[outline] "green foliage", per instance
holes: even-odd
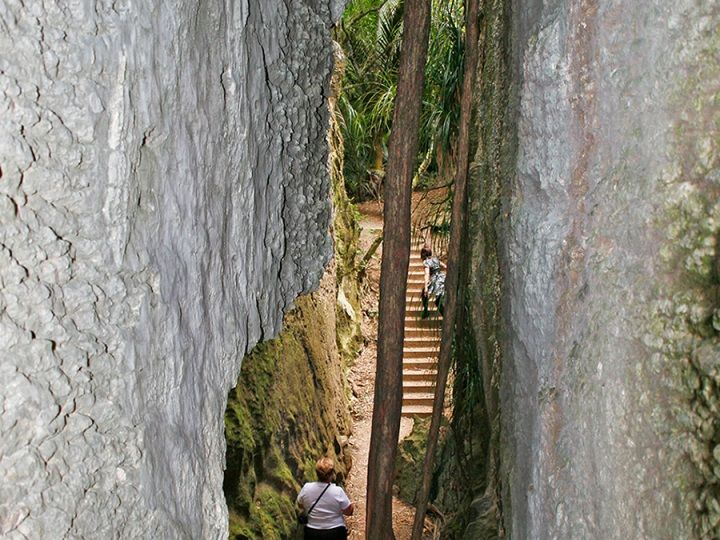
[[[359,200],[380,196],[389,136],[391,128],[400,56],[402,34],[403,4],[402,0],[353,0],[348,6],[336,36],[347,56],[347,67],[339,107],[341,115],[340,123],[345,143],[345,160],[344,171],[347,189],[351,197]],[[464,35],[462,0],[433,0],[431,29],[421,123],[421,137],[418,158],[424,182],[436,178],[444,180],[451,177],[454,166],[454,148],[459,118],[459,99],[462,82]]]
[[[432,149],[434,157],[428,168],[429,172],[435,172],[439,182],[443,183],[452,178],[454,170],[454,155],[458,132],[464,61],[464,27],[462,1],[433,2],[433,15],[427,63],[421,134],[421,153]]]
[[[348,192],[351,197],[361,199],[376,196],[384,173],[383,167],[384,155],[392,121],[402,29],[402,5],[401,1],[355,0],[348,7],[342,21],[338,38],[347,56],[347,63],[342,93],[339,104],[341,129],[345,145],[345,162],[344,173]]]

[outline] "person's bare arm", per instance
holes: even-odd
[[[354,512],[354,505],[351,503],[348,507],[343,510],[342,513],[347,516],[352,516]]]
[[[424,287],[423,291],[426,295],[427,294],[430,281],[430,271],[429,267],[426,266],[424,270]]]

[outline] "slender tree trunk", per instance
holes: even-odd
[[[384,169],[384,149],[381,135],[377,135],[373,141],[373,151],[374,155],[373,162],[373,169],[370,171],[369,178],[373,196],[378,200],[383,199],[383,188],[385,172]]]
[[[462,232],[464,228],[467,178],[469,166],[469,131],[472,108],[472,93],[478,54],[477,50],[479,23],[479,0],[468,0],[466,4],[466,26],[465,59],[458,144],[457,165],[454,188],[448,261],[448,271],[446,281],[446,302],[442,328],[442,336],[439,355],[436,389],[424,463],[422,483],[417,495],[416,512],[414,521],[412,539],[421,540],[430,487],[447,382],[450,365],[452,345],[457,308],[457,298]]]
[[[371,438],[368,467],[366,518],[366,538],[370,540],[385,540],[394,538],[392,528],[392,492],[402,404],[402,355],[404,332],[405,298],[410,246],[411,185],[418,146],[418,133],[424,81],[424,68],[427,54],[430,19],[430,0],[406,0],[404,7],[404,29],[397,90],[389,149],[385,186],[383,251],[381,269],[377,363]]]
[[[381,134],[374,139],[373,144],[374,157],[373,164],[373,170],[379,171],[381,174],[384,170],[384,151]]]

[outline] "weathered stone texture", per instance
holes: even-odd
[[[316,480],[315,463],[320,456],[326,455],[335,458],[339,484],[344,481],[352,460],[347,444],[351,425],[345,370],[348,364],[356,358],[362,337],[360,326],[361,313],[357,257],[360,230],[355,216],[356,210],[348,200],[342,172],[343,142],[340,130],[337,106],[345,63],[339,45],[335,44],[334,67],[328,104],[330,114],[329,145],[329,166],[333,204],[334,260],[328,264],[317,291],[298,298],[293,309],[285,314],[282,332],[274,339],[258,345],[244,359],[237,386],[230,391],[225,419],[226,453],[226,468],[223,486],[230,514],[229,539],[268,538],[293,538],[298,527],[295,501],[303,482]]]
[[[683,538],[715,535],[714,490],[697,486],[713,485],[712,456],[698,475],[687,461],[690,440],[696,452],[708,454],[719,441],[716,432],[702,423],[717,409],[717,397],[708,397],[696,424],[682,425],[676,411],[691,411],[692,392],[716,393],[712,382],[685,385],[683,373],[692,358],[719,340],[710,322],[717,309],[717,243],[719,230],[720,78],[718,63],[720,7],[716,2],[678,1],[571,0],[518,2],[512,1],[510,136],[516,143],[516,161],[508,173],[500,227],[506,306],[503,372],[500,388],[503,433],[501,455],[506,533],[513,538]]]
[[[330,24],[343,5],[339,0],[269,0],[145,2],[16,2],[0,2],[0,332],[0,535],[9,538],[219,538],[227,535],[227,511],[221,489],[224,459],[223,416],[228,388],[236,382],[241,357],[259,340],[277,334],[284,311],[296,296],[316,287],[331,251],[325,96],[331,68]]]

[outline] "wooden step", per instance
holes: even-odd
[[[421,317],[416,317],[414,313],[409,313],[405,309],[405,328],[428,328],[434,330],[440,329],[442,319],[438,317],[429,317],[425,319]],[[422,310],[419,312],[422,313]],[[432,315],[432,311],[430,314]]]
[[[413,326],[405,326],[405,337],[424,337],[440,339],[440,329],[439,327]]]
[[[416,321],[406,321],[405,328],[406,334],[416,335],[427,334],[439,336],[441,335],[441,320],[428,318],[428,319]]]
[[[434,351],[439,350],[440,342],[439,336],[420,336],[422,337],[408,336],[406,333],[404,341],[404,348],[428,348]]]
[[[424,418],[428,417],[432,415],[432,407],[422,406],[403,406],[401,416],[408,418],[415,417],[419,417]]]
[[[437,358],[403,358],[403,370],[435,370],[437,367]]]
[[[418,307],[416,305],[409,309],[406,305],[405,308],[405,319],[413,318],[418,319],[422,319],[422,306]],[[434,305],[432,308],[428,310],[430,316],[425,319],[430,319],[435,314],[440,315]]]
[[[406,325],[405,330],[405,337],[432,337],[440,340],[441,336],[441,326],[438,324],[434,326],[427,326],[420,324],[416,324],[412,325]]]
[[[403,395],[407,396],[411,394],[423,393],[426,394],[430,393],[434,393],[435,389],[434,381],[403,381]]]
[[[407,324],[408,319],[415,319],[428,322],[433,320],[440,321],[443,319],[437,310],[434,305],[428,310],[428,316],[423,320],[422,315],[423,311],[422,306],[412,305],[410,307],[406,306],[405,315],[405,320]]]
[[[434,347],[403,347],[403,359],[418,359],[431,358],[435,359],[437,356],[438,348]]]
[[[425,330],[418,332],[412,332],[410,328],[405,330],[404,348],[411,348],[424,347],[431,348],[434,350],[438,350],[440,346],[440,332],[429,332]]]
[[[434,393],[414,393],[403,397],[402,402],[403,406],[408,405],[429,405],[431,408],[433,403],[434,397]]]
[[[404,381],[435,381],[437,377],[437,371],[434,369],[419,369],[403,368],[402,379]]]
[[[433,368],[419,370],[421,369],[403,369],[403,384],[407,383],[411,386],[434,385],[437,378],[437,370]]]
[[[440,323],[442,319],[428,317],[424,319],[421,316],[415,317],[414,312],[410,315],[405,317],[405,328],[417,332],[423,329],[427,331],[436,333],[441,326]],[[420,309],[420,314],[423,312]]]
[[[430,328],[435,328],[440,326],[441,319],[437,317],[428,317],[424,319],[421,316],[422,310],[406,310],[405,323],[406,326],[420,326]],[[416,311],[418,313],[416,316]]]

